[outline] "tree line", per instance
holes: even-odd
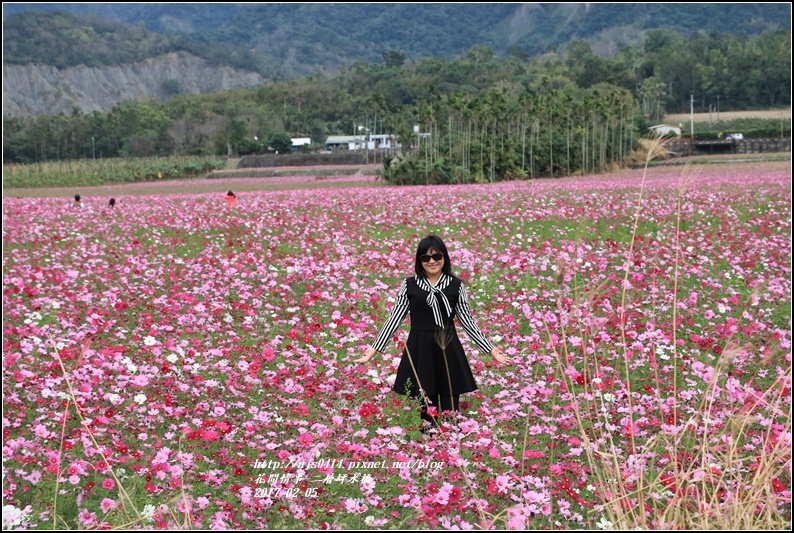
[[[121,104],[104,113],[85,114],[76,109],[69,115],[17,118],[4,116],[4,161],[20,163],[64,159],[182,155],[218,155],[266,152],[276,134],[310,138],[320,147],[328,135],[388,133],[411,151],[381,155],[393,180],[437,182],[492,180],[598,171],[623,161],[649,124],[669,112],[689,111],[690,94],[695,96],[696,111],[790,106],[790,32],[772,32],[753,37],[695,34],[687,40],[665,30],[650,30],[643,49],[625,48],[609,59],[595,54],[584,40],[569,44],[564,53],[553,52],[530,58],[516,50],[507,58],[498,58],[489,46],[475,45],[456,59],[432,58],[411,62],[398,50],[387,50],[378,62],[359,61],[333,74],[321,71],[297,80],[275,80],[259,87],[206,95],[177,94],[165,100]]]

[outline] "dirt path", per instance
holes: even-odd
[[[712,122],[745,118],[774,119],[791,119],[791,108],[786,109],[759,111],[734,111],[715,113],[698,113],[694,114],[694,122]],[[683,123],[688,124],[690,120],[690,114],[671,114],[664,117],[664,123]]]
[[[4,198],[23,197],[61,197],[72,198],[76,193],[86,198],[93,197],[108,197],[123,198],[127,196],[151,195],[161,196],[175,194],[197,194],[214,193],[222,196],[228,190],[238,192],[265,191],[303,189],[318,189],[369,186],[381,186],[385,183],[377,176],[345,176],[334,178],[297,177],[299,179],[259,178],[230,178],[179,180],[96,186],[3,189]]]
[[[86,199],[114,197],[120,199],[131,196],[186,194],[217,194],[219,199],[229,189],[239,192],[270,191],[280,191],[298,189],[332,189],[352,187],[381,187],[389,185],[377,176],[346,176],[334,178],[317,179],[310,177],[302,177],[282,179],[274,178],[250,178],[202,179],[137,183],[91,187],[17,189],[4,189],[3,194],[4,198],[29,198],[62,197],[69,200],[74,194],[79,193]],[[685,157],[658,164],[681,164],[688,162],[698,165],[706,165],[716,163],[747,165],[749,169],[754,165],[774,165],[786,168],[791,166],[791,153],[731,154]]]

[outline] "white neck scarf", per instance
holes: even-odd
[[[416,276],[418,286],[429,293],[426,301],[428,305],[432,309],[435,323],[439,328],[444,328],[445,326],[439,300],[445,306],[447,318],[451,318],[452,314],[451,307],[446,295],[441,291],[448,286],[451,278],[445,274],[442,273],[435,286],[431,284],[427,278]]]

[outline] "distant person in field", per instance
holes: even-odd
[[[237,201],[236,195],[230,189],[226,194],[225,198],[229,205],[236,205]]]
[[[116,202],[115,198],[110,198],[109,203],[109,207],[114,208],[116,203]]]
[[[81,196],[78,194],[77,193],[74,197],[74,207],[82,208],[83,206],[83,204],[81,202]]]

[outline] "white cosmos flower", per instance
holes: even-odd
[[[10,529],[14,529],[15,526],[21,525],[26,522],[27,522],[30,511],[30,507],[26,507],[24,510],[18,509],[12,505],[5,505],[2,509],[2,522],[3,530]]]
[[[614,524],[608,520],[607,521],[606,517],[602,516],[599,522],[596,524],[599,529],[606,530],[610,530],[614,529]]]
[[[153,516],[156,509],[154,505],[148,504],[144,506],[142,513],[142,517],[148,520],[149,521],[153,521]]]

